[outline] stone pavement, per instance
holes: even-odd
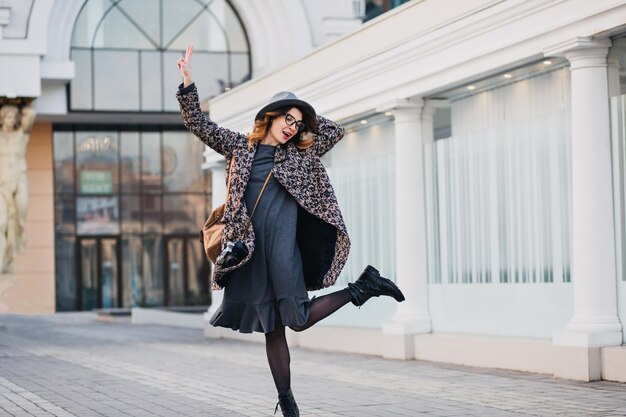
[[[0,315],[0,416],[55,416],[59,417],[122,416],[269,416],[273,414],[276,398],[263,346],[257,343],[205,339],[199,330],[150,325],[131,325],[128,320],[99,321],[93,313],[68,313],[45,317]],[[517,416],[626,416],[626,385],[608,382],[581,383],[554,379],[549,376],[442,365],[417,361],[397,361],[365,356],[292,349],[292,386],[303,416],[477,416],[486,417]]]

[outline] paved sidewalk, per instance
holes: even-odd
[[[90,313],[71,313],[45,317],[33,317],[0,315],[0,416],[50,416],[65,417],[116,416],[269,416],[273,414],[276,398],[263,347],[257,343],[205,339],[200,331],[153,325],[131,325],[126,319],[103,323]],[[478,416],[485,417],[516,416],[626,416],[626,385],[607,382],[581,383],[554,379],[547,376],[441,365],[415,361],[395,361],[372,357],[292,349],[292,386],[303,416]]]

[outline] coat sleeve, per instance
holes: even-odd
[[[344,130],[343,126],[319,115],[317,117],[317,127],[313,130],[314,140],[313,147],[317,155],[322,156],[335,146],[344,136]]]
[[[192,84],[187,87],[183,88],[181,83],[176,94],[179,104],[185,127],[210,148],[223,155],[229,157],[235,148],[246,142],[245,136],[241,134],[219,126],[200,110],[200,104],[196,85]]]

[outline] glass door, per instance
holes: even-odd
[[[90,310],[96,308],[114,308],[122,306],[122,292],[120,262],[120,243],[118,237],[84,237],[77,239],[77,268],[78,272],[77,301],[79,310]]]
[[[166,236],[165,243],[164,271],[165,275],[165,306],[196,306],[209,304],[210,294],[208,285],[209,281],[210,267],[197,236],[185,235],[181,236]]]

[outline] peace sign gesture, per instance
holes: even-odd
[[[181,72],[183,79],[183,86],[186,87],[194,82],[192,80],[191,60],[193,49],[193,45],[188,45],[186,49],[185,57],[180,57],[177,62],[177,65]]]

